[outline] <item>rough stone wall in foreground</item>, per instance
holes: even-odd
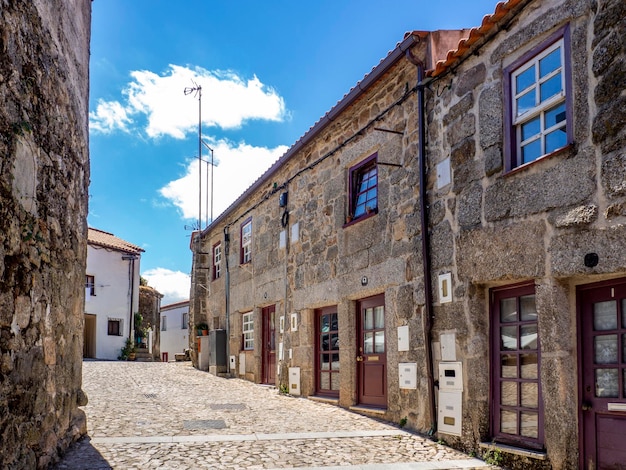
[[[0,5],[0,180],[0,468],[45,468],[75,439],[86,432],[85,414],[77,407],[86,400],[81,390],[82,338],[87,229],[88,151],[88,76],[91,2],[87,0],[5,0]]]

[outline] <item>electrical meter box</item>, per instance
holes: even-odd
[[[297,395],[297,396],[301,395],[300,382],[300,367],[289,367],[289,393],[292,395]]]
[[[439,389],[442,391],[463,391],[462,363],[461,362],[439,362]]]
[[[402,389],[417,389],[417,363],[399,363],[399,387]]]
[[[440,389],[438,396],[438,431],[444,433],[457,436],[461,436],[462,432],[462,391],[451,391],[447,392]]]

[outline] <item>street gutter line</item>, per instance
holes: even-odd
[[[179,443],[202,442],[259,441],[282,440],[318,439],[335,438],[350,438],[392,436],[412,436],[412,434],[405,431],[397,430],[368,430],[364,431],[313,432],[295,433],[284,433],[266,434],[262,433],[242,434],[186,435],[166,436],[128,436],[106,437],[91,437],[90,439],[92,444],[133,444],[156,443]]]

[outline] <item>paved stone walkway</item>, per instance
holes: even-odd
[[[83,365],[83,387],[90,400],[85,409],[88,421],[88,437],[74,444],[56,469],[255,469],[408,470],[490,468],[481,461],[400,429],[396,426],[360,415],[335,406],[306,399],[281,395],[273,388],[264,387],[244,380],[219,378],[193,368],[190,363],[157,363],[86,361]]]

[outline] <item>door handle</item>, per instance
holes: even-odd
[[[361,356],[357,356],[356,359],[357,362],[361,362],[365,359]]]
[[[586,401],[585,400],[582,404],[582,410],[585,411],[590,411],[592,408],[592,404]]]

